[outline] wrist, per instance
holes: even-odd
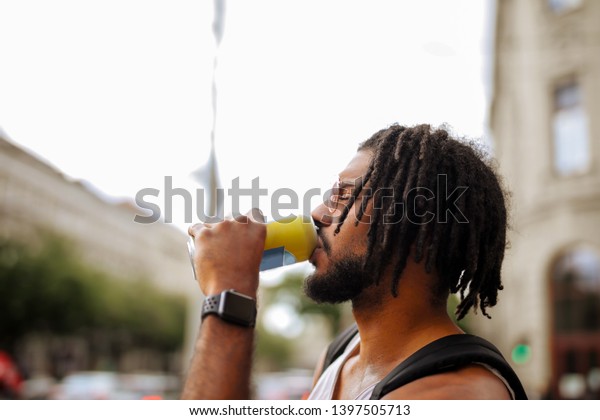
[[[233,281],[228,281],[228,279],[221,278],[214,281],[207,281],[206,285],[203,289],[204,296],[210,296],[219,294],[226,290],[233,290],[254,299],[257,299],[258,277],[257,275],[255,279],[237,279]],[[235,278],[235,276],[228,276],[231,277]]]
[[[255,299],[231,289],[217,294],[206,296],[202,308],[202,320],[209,316],[218,318],[229,323],[248,328],[251,328],[255,326],[257,311],[257,304]]]

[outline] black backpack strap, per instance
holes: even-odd
[[[328,347],[321,372],[321,374],[334,362],[345,350],[349,343],[358,332],[358,328],[355,322],[349,327],[341,333],[332,341]]]
[[[423,377],[452,370],[475,363],[485,364],[496,370],[507,382],[514,393],[514,399],[527,399],[527,395],[518,377],[496,347],[482,338],[467,334],[458,334],[444,337],[431,343],[414,353],[393,370],[375,387],[371,397],[372,400],[377,400],[392,391],[406,384]]]

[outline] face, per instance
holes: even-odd
[[[315,267],[315,272],[305,280],[305,292],[309,297],[318,302],[337,303],[354,299],[366,288],[372,284],[373,280],[363,268],[363,260],[367,247],[367,234],[369,227],[368,220],[369,212],[368,208],[360,223],[354,225],[360,208],[362,192],[349,211],[345,221],[338,233],[334,235],[342,210],[347,204],[355,187],[366,173],[372,157],[371,151],[359,151],[348,165],[339,175],[339,181],[333,191],[334,197],[316,208],[312,213],[312,217],[319,228],[319,243],[310,260]]]

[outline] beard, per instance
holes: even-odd
[[[330,303],[335,304],[353,300],[357,298],[365,289],[374,284],[374,278],[363,266],[362,258],[352,255],[341,258],[341,259],[334,262],[332,266],[326,273],[320,274],[314,273],[307,277],[304,284],[304,290],[306,295],[317,303]]]

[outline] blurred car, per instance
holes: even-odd
[[[51,396],[52,399],[67,400],[91,400],[114,399],[123,399],[120,390],[119,379],[118,374],[111,372],[99,372],[91,371],[89,372],[78,372],[67,375],[55,388]]]
[[[26,380],[23,382],[21,398],[26,400],[41,399],[46,399],[50,397],[56,385],[56,381],[53,377],[47,376],[36,376]]]
[[[313,372],[308,370],[302,370],[291,370],[280,372],[273,372],[257,374],[255,377],[255,391],[257,399],[278,400],[294,400],[305,399],[312,389],[313,379]]]
[[[113,372],[95,371],[87,371],[73,373],[65,377],[54,389],[51,395],[51,399],[70,400],[129,400],[152,399],[169,399],[178,397],[179,389],[179,379],[175,376],[162,373],[141,373],[121,374]]]
[[[133,373],[131,374],[125,374],[121,375],[121,386],[123,390],[136,396],[135,399],[178,399],[180,394],[180,381],[178,376],[160,373]]]

